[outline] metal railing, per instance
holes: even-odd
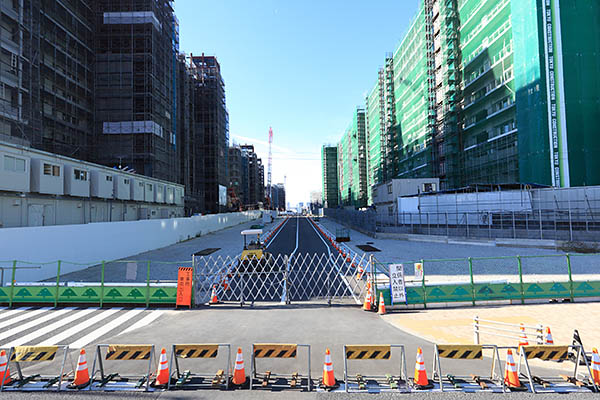
[[[476,315],[473,320],[474,338],[474,344],[480,344],[480,335],[483,334],[517,340],[521,339],[521,327],[523,327],[525,334],[529,337],[534,337],[537,344],[543,344],[544,342],[543,326],[539,324],[535,326],[530,326],[522,324],[514,324],[497,321],[481,319]]]

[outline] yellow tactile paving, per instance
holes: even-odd
[[[473,317],[477,315],[482,319],[534,326],[538,324],[550,326],[555,344],[571,344],[574,329],[578,329],[587,351],[591,351],[592,347],[600,347],[600,303],[560,303],[556,304],[537,304],[482,307],[470,307],[451,309],[438,309],[398,311],[383,316],[385,321],[409,333],[435,343],[448,344],[474,344]],[[516,345],[519,343],[510,339],[481,333],[479,342],[501,345]],[[540,364],[534,363],[546,367],[557,367],[561,369],[561,364],[549,363]],[[568,368],[572,368],[572,363],[566,363]]]

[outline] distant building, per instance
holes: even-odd
[[[414,179],[393,179],[387,182],[374,185],[372,189],[373,197],[373,203],[378,213],[386,215],[393,215],[398,213],[398,198],[404,196],[412,196],[427,193],[438,192],[440,183],[439,178],[416,178]]]
[[[367,184],[367,164],[365,120],[365,110],[359,107],[354,113],[352,122],[347,129],[338,145],[338,182],[340,193],[340,204],[344,206],[361,207],[365,207],[368,201]]]
[[[328,146],[324,145],[321,150],[322,174],[322,203],[325,208],[336,208],[339,204],[338,166],[338,148],[335,146]]]
[[[272,186],[272,202],[273,208],[280,211],[284,211],[286,208],[286,202],[285,187],[281,182]]]
[[[256,206],[260,203],[264,202],[265,195],[264,180],[264,166],[262,165],[262,161],[255,152],[253,145],[244,144],[240,146],[241,148],[246,154],[248,161],[248,199],[245,205],[252,206]]]
[[[228,170],[229,174],[229,181],[230,199],[232,203],[239,202],[240,207],[241,206],[245,205],[247,201],[249,188],[248,183],[249,183],[248,172],[248,156],[246,152],[241,150],[242,149],[237,145],[229,147],[229,155],[228,160],[229,166]]]

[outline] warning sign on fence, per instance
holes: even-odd
[[[418,281],[422,281],[423,279],[423,264],[421,263],[415,263],[414,266],[414,273],[415,271],[414,279]]]
[[[395,304],[406,303],[406,295],[404,275],[403,266],[402,264],[390,264],[389,268],[390,274],[390,289],[392,305]]]
[[[176,302],[176,306],[186,306],[191,307],[192,284],[193,268],[189,267],[179,267],[178,272],[177,295]]]

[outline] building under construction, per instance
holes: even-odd
[[[93,149],[93,109],[94,61],[93,40],[94,26],[91,2],[83,0],[73,0],[68,2],[33,0],[1,1],[0,6],[1,15],[0,36],[0,134],[3,139],[24,144],[47,151],[81,159],[88,159]]]
[[[338,167],[339,201],[340,205],[358,207],[365,207],[368,201],[367,192],[367,159],[366,140],[365,109],[358,107],[355,112],[351,123],[346,130],[341,140],[338,145]]]
[[[179,177],[179,165],[176,148],[175,73],[174,69],[178,38],[177,24],[170,0],[95,0],[93,4],[96,28],[94,39],[96,52],[95,75],[95,127],[97,147],[95,153],[98,162],[105,165],[126,167],[142,174],[175,182]]]
[[[256,153],[253,145],[245,144],[240,146],[248,161],[248,193],[246,206],[251,207],[258,207],[259,203],[264,203],[265,197],[264,167],[261,160]]]
[[[321,151],[322,173],[322,203],[325,207],[334,208],[339,205],[339,196],[338,189],[339,191],[338,178],[338,146],[333,146],[323,145]]]

